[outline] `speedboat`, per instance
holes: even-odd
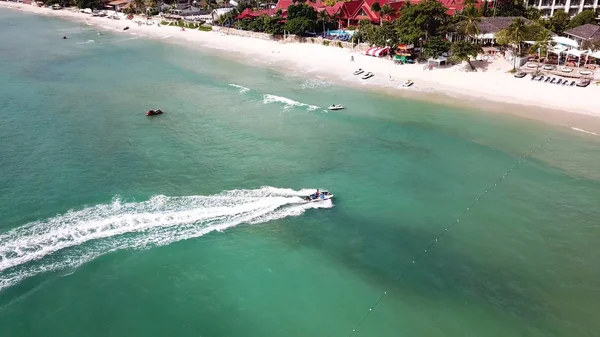
[[[317,202],[331,199],[335,196],[328,191],[324,190],[319,192],[317,196],[315,192],[315,194],[312,194],[308,196],[303,197],[304,201],[307,202]]]
[[[364,71],[362,68],[360,68],[352,73],[355,75],[359,75],[365,72]]]
[[[409,80],[405,81],[402,85],[402,87],[409,87],[413,85],[415,83],[411,80]]]
[[[363,80],[368,79],[374,76],[375,75],[371,72],[369,72],[362,77]]]
[[[340,110],[345,108],[342,105],[338,104],[334,104],[330,106],[329,105],[328,110]]]
[[[151,116],[163,114],[163,113],[160,109],[157,109],[153,110],[149,110],[146,112],[146,116]]]

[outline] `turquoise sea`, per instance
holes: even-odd
[[[598,336],[600,292],[600,150],[598,137],[507,115],[460,109],[350,89],[319,79],[240,63],[205,52],[123,34],[98,35],[93,27],[0,9],[0,337],[245,336],[376,336],[465,337]],[[318,188],[329,189],[337,196],[332,203],[303,205],[297,197]],[[167,113],[150,119],[143,112],[157,106]],[[348,109],[335,112],[323,111],[330,103],[343,103]]]

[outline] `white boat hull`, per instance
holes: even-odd
[[[329,200],[333,198],[333,195],[329,194],[331,195],[323,196],[325,197],[320,197],[316,199],[311,199],[310,201],[306,200],[304,201],[309,202],[319,202]]]
[[[315,195],[313,193],[312,195],[303,197],[303,200],[306,202],[317,202],[324,201],[332,199],[334,195],[330,193],[327,191],[322,191],[319,196],[320,197],[312,199],[313,196]],[[311,199],[309,200],[306,199],[310,197]]]

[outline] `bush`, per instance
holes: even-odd
[[[203,31],[212,31],[212,27],[208,26],[200,25],[198,28],[198,30]]]
[[[330,45],[330,41],[326,40],[325,39],[322,43],[323,45],[328,46]]]
[[[338,47],[343,48],[342,42],[338,41],[337,44]]]

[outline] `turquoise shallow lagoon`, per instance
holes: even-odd
[[[596,137],[507,115],[461,109],[352,90],[324,80],[240,64],[199,51],[122,34],[97,35],[93,28],[55,19],[0,10],[0,316],[0,336],[93,336],[347,336],[362,321],[354,336],[489,336],[596,336],[598,331],[600,236],[600,148]],[[327,188],[337,196],[332,203],[317,206],[298,203],[298,195],[317,188]],[[147,119],[143,111],[158,106],[167,114]],[[349,109],[328,113],[324,108],[339,101]],[[361,321],[385,291],[386,295],[365,320]]]

